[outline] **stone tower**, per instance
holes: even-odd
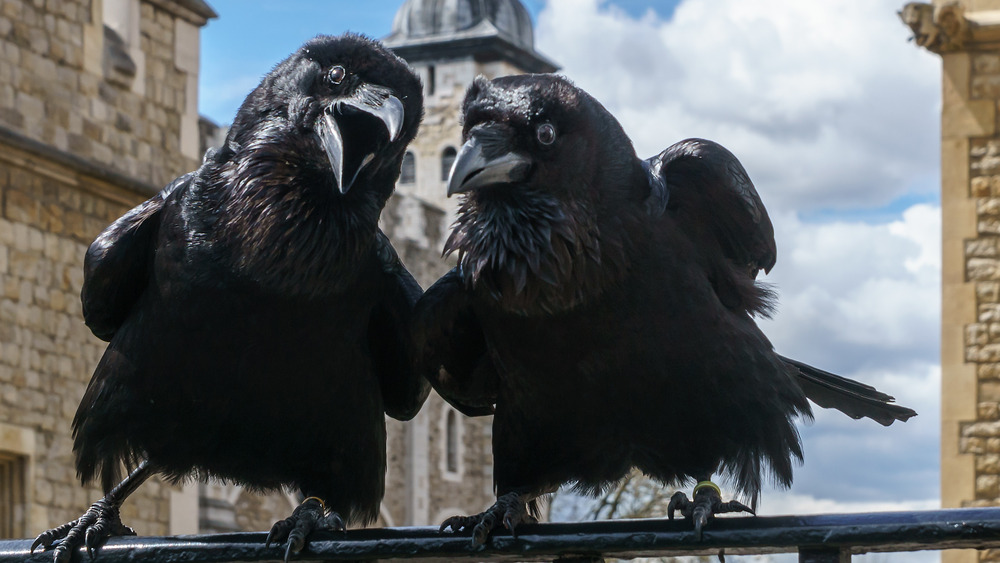
[[[459,112],[464,92],[478,74],[492,77],[529,72],[552,72],[558,67],[533,49],[533,26],[528,12],[518,0],[406,0],[396,14],[391,34],[382,41],[412,65],[424,83],[425,114],[418,137],[412,142],[404,161],[400,181],[382,216],[382,229],[389,235],[406,265],[425,289],[453,265],[439,257],[457,205],[446,197],[446,180],[458,148],[462,145]],[[387,491],[403,491],[404,499],[387,496],[383,514],[391,514],[395,525],[433,525],[452,515],[479,512],[492,504],[491,418],[466,419],[433,393],[416,419],[403,425],[390,420],[390,459],[399,454],[402,464],[390,466]]]
[[[941,167],[942,171],[942,285],[941,494],[943,508],[1000,505],[1000,111],[1000,0],[936,0],[932,3],[908,3],[899,14],[913,30],[915,42],[942,57]],[[1000,560],[997,550],[978,551],[944,551],[941,560],[947,563]]]

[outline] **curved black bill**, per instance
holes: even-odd
[[[532,166],[531,158],[512,151],[496,153],[493,139],[475,132],[458,152],[450,173],[447,194],[463,193],[486,186],[515,183],[525,180]]]
[[[317,120],[315,128],[334,173],[340,193],[347,193],[362,169],[374,159],[376,152],[386,144],[396,140],[402,129],[404,114],[403,104],[386,88],[369,84],[361,84],[351,96],[334,100],[321,114]],[[378,131],[371,118],[376,118],[385,131]]]

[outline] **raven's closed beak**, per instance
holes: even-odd
[[[457,155],[450,172],[447,196],[457,193],[464,193],[484,186],[517,183],[526,179],[532,167],[532,160],[528,157],[506,149],[509,140],[506,135],[486,126],[477,126],[470,134],[470,138],[461,148]]]
[[[392,94],[390,89],[365,83],[356,88],[351,96],[334,100],[321,114],[317,120],[315,130],[327,155],[341,194],[347,193],[362,169],[374,159],[376,152],[386,144],[383,140],[387,136],[389,144],[397,139],[402,129],[404,116],[404,107],[401,101]],[[375,117],[384,128],[384,132],[377,127],[371,117]]]

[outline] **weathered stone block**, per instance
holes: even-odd
[[[996,380],[982,380],[979,386],[980,394],[979,396],[981,401],[1000,402],[1000,383]]]
[[[24,126],[24,118],[17,110],[9,108],[0,108],[0,120],[15,129],[22,129]]]
[[[983,438],[996,437],[1000,436],[1000,422],[992,421],[988,422],[977,422],[965,425],[961,429],[963,437],[979,437]],[[997,401],[989,401],[993,402]]]
[[[45,118],[45,111],[44,102],[40,98],[23,93],[17,94],[15,103],[18,111],[24,118],[31,121],[40,122]]]
[[[103,127],[99,124],[86,119],[83,120],[83,135],[88,139],[97,143],[102,142],[104,137],[103,131]]]
[[[102,82],[99,77],[85,73],[80,73],[78,78],[79,82],[79,88],[81,96],[86,100],[94,99],[98,96]]]
[[[32,28],[29,32],[29,45],[33,52],[38,53],[47,53],[49,50],[49,32],[43,28]],[[54,26],[54,19],[53,21],[53,28]]]
[[[979,498],[989,499],[996,498],[998,493],[998,486],[1000,486],[1000,479],[995,475],[981,475],[976,478],[976,496]]]
[[[971,281],[996,280],[1000,279],[1000,264],[996,259],[975,257],[967,259],[967,278]],[[70,138],[72,142],[73,137],[71,134]]]
[[[970,194],[972,197],[981,198],[989,197],[991,194],[991,181],[989,176],[976,176],[970,180]]]
[[[980,198],[976,200],[977,214],[981,216],[996,216],[1000,215],[1000,199],[996,198]]]
[[[978,282],[976,285],[977,304],[996,303],[1000,300],[1000,283],[996,282]]]
[[[977,171],[981,174],[997,174],[1000,170],[1000,156],[988,152],[988,154],[977,160],[972,162],[972,169]]]
[[[40,223],[40,210],[41,206],[38,201],[20,190],[7,190],[6,195],[5,218],[12,221],[36,225]]]
[[[993,53],[983,53],[981,54],[977,54],[972,57],[972,63],[974,72],[979,75],[988,74],[996,74],[1000,73],[1000,55]]]
[[[68,135],[68,146],[70,151],[81,156],[90,157],[93,151],[93,142],[81,134],[74,133],[71,131]]]
[[[975,324],[966,325],[965,336],[965,342],[966,346],[982,346],[989,343],[988,325],[983,323],[977,323]]]
[[[991,304],[984,304],[979,306],[978,311],[978,319],[980,323],[1000,322],[1000,304]]]
[[[993,257],[997,256],[997,239],[993,237],[968,240],[965,243],[965,248],[966,256],[971,257]]]

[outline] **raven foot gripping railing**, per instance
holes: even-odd
[[[956,549],[983,549],[1000,547],[1000,507],[906,512],[793,516],[720,518],[709,524],[700,540],[695,537],[689,522],[652,519],[522,525],[516,538],[504,532],[493,535],[484,546],[473,549],[468,536],[443,533],[428,527],[365,529],[315,535],[298,559],[330,561],[392,559],[435,559],[454,558],[481,561],[552,561],[589,563],[606,558],[621,558],[798,552],[800,563],[843,563],[856,553]],[[264,532],[190,536],[113,538],[97,552],[96,563],[147,562],[209,562],[281,560],[283,546],[264,547]],[[0,563],[52,561],[52,552],[29,553],[30,540],[0,540]],[[77,560],[89,560],[81,547]]]

